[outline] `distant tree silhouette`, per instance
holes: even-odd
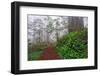
[[[69,32],[76,31],[77,31],[84,27],[83,17],[79,17],[69,16],[68,19],[68,28]]]

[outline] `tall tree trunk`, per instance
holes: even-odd
[[[59,38],[59,33],[57,28],[56,30],[56,39],[58,42]]]

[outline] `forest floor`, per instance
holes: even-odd
[[[40,57],[39,60],[50,60],[61,59],[59,55],[57,53],[53,47],[49,47],[47,48],[46,48]]]

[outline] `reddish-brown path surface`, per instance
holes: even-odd
[[[49,47],[45,49],[43,53],[40,57],[40,60],[52,60],[57,59],[61,59],[57,53],[54,49],[53,47]]]

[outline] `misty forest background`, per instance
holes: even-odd
[[[70,16],[48,16],[36,15],[28,14],[27,17],[27,23],[28,33],[27,31],[28,39],[28,60],[43,60],[60,59],[78,59],[87,58],[88,56],[88,49],[87,51],[88,43],[88,34],[87,30],[88,28],[88,18],[86,17]]]

